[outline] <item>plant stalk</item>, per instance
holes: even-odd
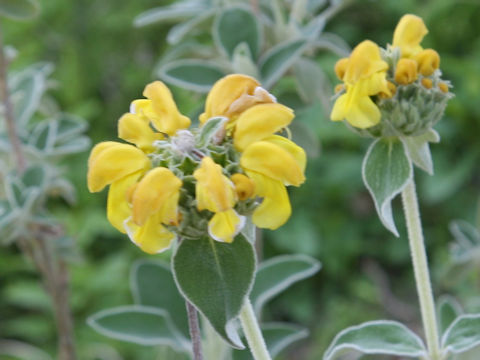
[[[416,284],[420,305],[422,319],[430,360],[441,360],[441,351],[439,345],[439,336],[433,295],[426,253],[418,203],[415,186],[413,177],[402,192],[402,199],[406,221],[412,260]]]
[[[271,357],[268,351],[256,317],[250,300],[247,297],[239,315],[243,330],[249,346],[251,352],[253,356],[254,360],[271,360]]]
[[[187,300],[185,300],[186,304],[188,318],[189,330],[192,343],[193,356],[193,360],[203,360],[203,356],[201,342],[201,336],[200,331],[197,311],[193,305]]]

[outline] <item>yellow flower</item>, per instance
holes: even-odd
[[[390,94],[386,78],[386,72],[388,68],[388,64],[381,59],[379,47],[368,39],[359,44],[353,51],[348,61],[343,78],[346,86],[346,93],[340,96],[335,103],[331,113],[331,120],[336,121],[341,121],[345,119],[353,126],[360,128],[367,128],[375,125],[380,122],[381,115],[379,110],[370,97],[381,93]]]
[[[253,78],[246,75],[238,74],[233,74],[224,77],[215,83],[208,95],[206,101],[205,112],[200,115],[199,119],[202,125],[209,119],[216,116],[224,116],[229,118],[229,126],[232,126],[239,114],[249,108],[257,104],[266,103],[272,103],[276,100],[267,91],[260,87],[258,81]]]
[[[240,173],[236,173],[231,176],[231,180],[235,186],[235,191],[239,200],[243,201],[250,198],[254,196],[255,192],[255,185],[253,181],[245,175]]]
[[[428,30],[420,17],[408,13],[401,18],[394,32],[393,41],[393,47],[400,47],[401,57],[405,57],[410,58],[414,56],[422,50],[420,44],[423,38],[428,32]]]
[[[398,84],[405,85],[409,84],[413,82],[418,78],[417,71],[417,62],[414,60],[405,58],[401,58],[398,62],[396,66],[395,73],[395,80]]]
[[[439,68],[440,62],[440,56],[435,50],[431,49],[426,49],[416,54],[415,59],[418,64],[418,71],[424,76],[429,76],[433,74],[435,70]]]
[[[151,122],[154,128],[158,131],[169,135],[173,135],[180,129],[184,129],[190,127],[190,119],[179,112],[171,93],[167,86],[160,81],[156,81],[147,85],[144,90],[143,94],[147,99],[136,100],[132,102],[130,111],[131,113],[140,115],[147,123]]]
[[[211,237],[215,240],[229,243],[233,241],[235,235],[240,231],[244,224],[245,218],[237,214],[234,208],[236,201],[236,192],[233,184],[226,176],[222,174],[222,168],[209,157],[204,157],[201,162],[200,168],[196,169],[193,175],[197,181],[196,186],[196,198],[198,210],[208,210],[214,213],[208,224],[208,230]]]

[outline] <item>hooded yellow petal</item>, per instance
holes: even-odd
[[[275,230],[287,221],[291,214],[291,207],[287,191],[282,182],[275,180],[254,171],[247,171],[248,176],[255,182],[257,196],[263,197],[262,202],[255,210],[252,216],[253,223],[259,227]]]
[[[246,75],[238,74],[232,74],[227,76],[226,76],[219,80],[214,84],[207,97],[206,102],[205,112],[200,115],[199,119],[202,124],[212,117],[217,116],[225,116],[233,102],[245,94],[252,95],[257,87],[260,85],[255,79]]]
[[[190,119],[179,112],[171,93],[167,86],[160,81],[156,81],[147,85],[143,93],[144,96],[151,100],[151,104],[143,109],[143,113],[151,120],[155,128],[159,131],[173,136],[178,130],[188,128],[190,125]]]
[[[133,206],[132,208],[133,214],[132,218],[134,223],[138,225],[143,225],[152,214],[159,213],[159,220],[166,224],[176,224],[178,216],[178,208],[179,190],[183,182],[172,173],[169,169],[161,167],[157,167],[147,173],[141,180],[137,186],[133,195],[132,202]]]
[[[223,176],[221,166],[217,164],[209,157],[203,157],[200,168],[195,171],[193,175],[197,181],[196,186],[196,195],[197,207],[200,211],[206,209],[213,212],[222,212],[231,209],[235,205],[236,197],[233,183],[224,175]]]
[[[355,47],[348,61],[343,79],[346,83],[352,85],[362,79],[369,77],[377,72],[388,70],[388,64],[381,59],[380,50],[378,46],[373,42],[369,40],[366,40]]]
[[[150,126],[148,121],[146,118],[136,114],[126,113],[119,119],[118,126],[118,136],[124,140],[134,144],[144,151],[149,152],[154,150],[153,142],[165,138],[162,134],[154,132]]]
[[[289,184],[298,186],[306,180],[303,172],[304,163],[300,163],[296,157],[303,150],[293,143],[287,148],[276,143],[267,141],[259,141],[248,146],[241,156],[240,163],[243,169],[253,171],[264,175],[279,181],[283,184]],[[289,148],[295,148],[292,153]]]
[[[297,145],[292,141],[282,136],[277,135],[273,135],[265,139],[265,141],[269,142],[276,145],[280,147],[289,153],[295,160],[297,164],[303,173],[305,171],[307,158],[306,154],[303,148]]]
[[[218,241],[230,243],[232,242],[236,234],[240,231],[243,226],[245,222],[245,217],[239,215],[232,209],[225,211],[216,213],[210,220],[208,226],[209,235],[215,240]]]
[[[145,252],[150,254],[154,254],[162,252],[168,249],[176,236],[162,225],[158,216],[154,215],[149,218],[148,219],[143,226],[139,226],[131,221],[126,222],[125,227],[130,239]]]
[[[101,142],[97,144],[92,148],[88,161],[88,165],[89,169],[90,167],[96,159],[98,155],[104,151],[105,150],[112,147],[122,144],[122,143],[111,141],[104,141],[106,142]]]
[[[400,47],[402,57],[412,57],[422,50],[420,44],[423,38],[428,32],[428,30],[420,17],[408,13],[401,18],[394,32],[393,41],[393,47]]]
[[[234,145],[239,151],[243,151],[247,146],[256,141],[261,140],[279,131],[290,124],[294,116],[293,110],[283,105],[276,103],[272,103],[268,104],[262,104],[256,105],[243,112],[238,118],[236,122],[236,127],[234,135]]]
[[[132,215],[132,210],[128,200],[128,193],[130,188],[138,181],[139,177],[144,173],[142,169],[112,183],[109,189],[107,204],[107,217],[110,223],[118,230],[123,233],[125,233],[124,225],[124,221]]]
[[[150,161],[146,154],[139,149],[131,145],[116,143],[114,145],[101,143],[92,150],[87,176],[88,187],[90,192],[97,192],[102,190],[105,186],[114,182],[132,173],[142,169],[146,169],[150,167]]]

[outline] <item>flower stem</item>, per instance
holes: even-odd
[[[200,331],[198,319],[198,315],[197,311],[191,303],[186,299],[186,305],[188,318],[189,330],[192,343],[193,356],[193,360],[202,360],[203,358],[202,352]]]
[[[250,350],[253,356],[254,360],[271,360],[271,356],[269,354],[256,317],[251,303],[249,299],[247,298],[241,310],[240,315],[240,319],[245,336],[249,345]]]
[[[402,192],[402,199],[406,220],[412,260],[418,296],[420,304],[422,320],[426,338],[429,355],[430,360],[439,360],[441,357],[441,352],[439,346],[439,336],[435,310],[435,306],[433,297],[428,265],[423,236],[417,197],[413,177]]]

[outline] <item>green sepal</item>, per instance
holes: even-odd
[[[363,162],[362,171],[363,181],[373,198],[378,215],[381,221],[385,227],[398,237],[399,235],[395,225],[392,213],[391,200],[402,191],[413,176],[413,171],[411,162],[406,152],[404,144],[396,138],[382,138],[374,141],[369,148]]]
[[[167,345],[177,350],[189,351],[189,343],[178,341],[179,337],[175,335],[175,329],[171,322],[169,313],[157,308],[135,305],[131,306],[123,306],[101,311],[91,316],[87,319],[87,323],[98,332],[108,337],[124,341],[147,346]]]
[[[178,246],[172,259],[172,268],[177,286],[183,296],[194,305],[199,312],[203,314],[218,334],[234,348],[244,348],[237,331],[235,321],[243,305],[245,297],[249,295],[255,272],[255,254],[252,244],[239,234],[232,243],[222,243],[206,237],[196,240],[184,239]]]
[[[295,342],[307,337],[309,333],[308,330],[302,327],[286,323],[265,323],[261,325],[261,331],[265,341],[268,351],[272,358],[277,356],[282,351]],[[234,350],[232,353],[233,360],[252,360],[250,350],[246,349],[244,350]]]
[[[200,148],[204,147],[210,144],[214,138],[218,133],[224,129],[226,123],[229,119],[225,117],[216,117],[208,119],[206,123],[201,127],[201,131],[199,135],[198,140],[196,145]]]
[[[148,260],[139,260],[133,264],[130,274],[130,286],[135,304],[157,308],[165,311],[169,313],[173,324],[184,339],[189,339],[188,321],[185,302],[177,289],[169,264],[164,262]]]
[[[323,360],[328,360],[333,359],[343,354],[353,351],[359,352],[363,354],[380,354],[391,355],[399,357],[411,357],[413,358],[426,357],[427,353],[424,345],[421,339],[414,333],[402,324],[394,321],[379,320],[365,323],[345,329],[336,336],[323,356]]]
[[[262,35],[260,25],[257,21],[257,17],[252,12],[249,8],[241,6],[232,6],[224,9],[216,17],[213,27],[213,37],[217,45],[228,57],[232,58],[235,50],[239,44],[246,43],[253,58],[257,58],[260,48]]]
[[[321,264],[315,259],[306,255],[285,255],[269,259],[261,263],[257,271],[254,284],[250,296],[252,304],[257,316],[260,315],[263,305],[271,299],[295,283],[313,275],[320,270]]]

